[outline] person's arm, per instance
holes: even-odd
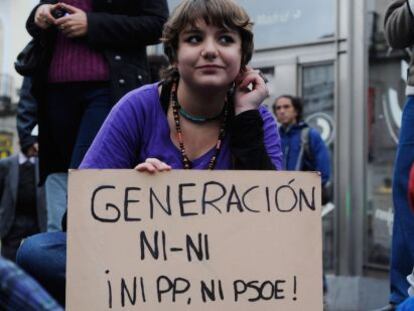
[[[319,133],[314,129],[310,129],[310,137],[309,146],[311,154],[312,154],[315,167],[315,170],[321,172],[322,185],[323,185],[330,180],[330,154],[328,149]]]
[[[234,160],[234,169],[247,170],[270,170],[281,169],[281,164],[282,156],[280,144],[280,139],[276,124],[270,113],[264,107],[259,110],[249,110],[241,113],[232,120],[230,132],[230,146]]]
[[[20,98],[17,107],[17,114],[16,118],[17,128],[21,148],[24,149],[33,145],[37,142],[37,138],[31,135],[32,130],[37,123],[37,104],[34,98],[31,93],[31,78],[25,77],[22,85],[20,93]]]
[[[255,70],[247,65],[245,69],[241,70],[235,81],[234,106],[234,117],[230,126],[230,146],[234,161],[234,169],[249,170],[269,170],[280,169],[281,157],[280,139],[276,124],[270,113],[261,104],[269,93],[265,80],[258,70]]]
[[[392,48],[404,48],[409,47],[414,44],[414,18],[413,14],[414,10],[414,0],[394,0],[388,7],[385,15],[384,24],[385,36],[387,41]]]
[[[14,263],[0,256],[0,284],[2,284],[0,292],[0,310],[37,310],[58,311],[62,311],[62,308],[39,283]]]
[[[98,47],[101,46],[127,47],[144,46],[158,43],[162,33],[162,28],[168,17],[168,6],[166,0],[143,0],[134,2],[140,12],[140,16],[133,16],[112,14],[103,12],[91,12],[87,14],[88,30],[86,37],[87,44]]]
[[[34,38],[38,38],[46,33],[49,33],[54,27],[52,26],[55,20],[51,14],[51,12],[59,1],[55,0],[41,0],[38,5],[35,6],[31,12],[26,22],[26,28],[29,34]]]

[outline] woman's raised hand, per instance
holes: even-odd
[[[140,172],[147,172],[151,174],[153,174],[157,172],[169,171],[172,169],[171,166],[155,158],[147,158],[144,162],[137,165],[134,169]]]
[[[51,4],[43,4],[38,7],[35,13],[35,18],[34,20],[36,25],[42,29],[46,29],[48,28],[55,23],[55,19],[52,15],[52,11],[58,7],[58,4],[53,5]]]
[[[235,81],[236,85],[234,102],[235,108],[235,116],[245,111],[250,110],[258,109],[260,105],[269,94],[266,82],[261,74],[259,70],[255,70],[250,67],[246,67],[246,69],[237,76]]]

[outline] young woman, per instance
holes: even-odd
[[[258,72],[246,66],[253,52],[253,35],[251,31],[252,24],[244,10],[231,0],[184,0],[175,10],[164,28],[163,39],[171,66],[162,82],[145,86],[129,93],[115,106],[106,120],[81,164],[81,168],[134,168],[140,172],[156,173],[173,169],[261,169],[272,170],[281,168],[282,155],[277,127],[273,117],[261,104],[268,94],[264,79]],[[48,233],[30,238],[21,247],[18,256],[18,262],[56,296],[56,289],[60,287],[58,299],[62,301],[65,276],[66,233]]]

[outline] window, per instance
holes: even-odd
[[[334,182],[333,162],[334,156],[334,146],[333,142],[335,135],[334,104],[334,67],[332,63],[327,64],[309,65],[302,67],[302,95],[304,102],[304,120],[313,128],[318,130],[330,151],[331,159],[331,182]],[[334,214],[333,216],[334,207],[333,203],[328,203],[323,209],[323,260],[325,269],[330,270],[334,269]]]
[[[236,0],[246,11],[253,20],[254,24],[255,48],[258,49],[317,41],[326,38],[330,38],[334,36],[335,30],[335,0],[293,0],[285,1],[263,0]],[[169,6],[171,11],[181,1],[177,0],[169,0]]]
[[[406,66],[402,60],[395,59],[385,62],[380,60],[370,63],[370,72],[367,108],[368,148],[367,171],[367,199],[365,229],[365,267],[387,269],[390,262],[390,252],[392,235],[393,219],[392,183],[395,156],[401,122],[402,109],[405,101],[405,86]]]

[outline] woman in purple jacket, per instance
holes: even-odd
[[[156,173],[173,169],[243,169],[266,170],[280,169],[282,157],[279,134],[273,117],[261,104],[268,94],[264,79],[259,72],[247,66],[253,51],[252,23],[244,10],[231,0],[184,0],[176,9],[165,26],[163,36],[165,50],[171,65],[162,82],[142,87],[129,93],[113,108],[81,164],[80,168],[134,168],[141,172]],[[17,261],[47,288],[64,287],[65,269],[66,233],[48,233],[30,238],[21,247]]]

